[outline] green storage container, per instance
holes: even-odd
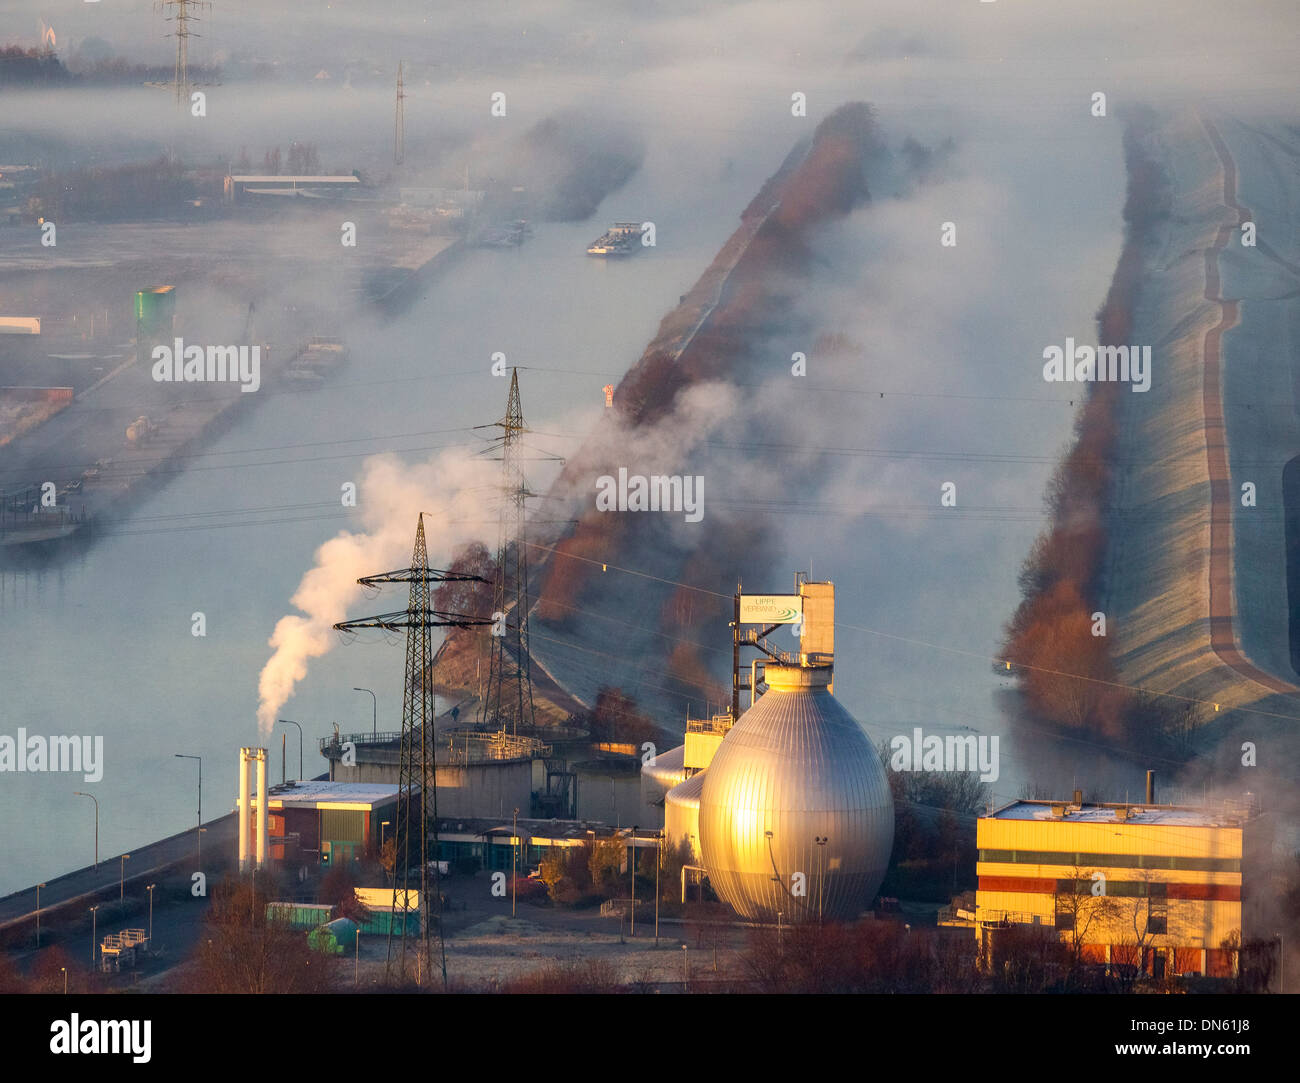
[[[391,931],[400,935],[404,924],[407,935],[419,935],[420,917],[418,911],[400,912],[395,913],[387,910],[372,910],[370,918],[361,927],[362,934],[388,936]]]
[[[267,903],[267,920],[278,918],[287,921],[292,928],[305,929],[314,929],[330,921],[333,908],[325,904],[312,904],[277,902]]]

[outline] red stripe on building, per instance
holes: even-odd
[[[979,891],[1055,894],[1057,880],[1053,878],[1032,878],[993,876],[980,876],[978,880]]]
[[[1038,878],[991,876],[981,876],[978,880],[979,891],[1043,894],[1055,895],[1057,882],[1054,878]],[[1179,883],[1167,883],[1167,897],[1171,899],[1240,902],[1240,885],[1226,885]]]
[[[1169,883],[1168,888],[1168,897],[1172,899],[1182,899],[1238,902],[1242,899],[1240,885],[1188,884]]]

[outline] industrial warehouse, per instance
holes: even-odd
[[[1077,791],[1071,802],[1017,801],[980,818],[978,829],[978,894],[973,921],[985,957],[1002,931],[1019,925],[1052,930],[1063,940],[1076,944],[1082,959],[1095,964],[1122,965],[1159,979],[1167,974],[1232,977],[1238,956],[1229,946],[1233,937],[1246,942],[1265,929],[1260,885],[1269,847],[1268,823],[1250,796],[1217,810],[1157,804],[1151,791],[1146,802],[1134,805],[1085,803]]]

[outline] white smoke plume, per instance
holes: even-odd
[[[409,566],[418,516],[423,513],[430,566],[445,566],[456,549],[473,540],[494,539],[500,478],[500,463],[459,448],[444,452],[423,463],[411,465],[391,454],[366,459],[357,495],[364,531],[345,531],[318,547],[314,565],[304,576],[290,601],[299,612],[280,618],[268,642],[274,652],[259,674],[258,731],[266,737],[298,683],[306,677],[310,661],[326,654],[340,640],[332,625],[349,617],[349,609],[367,593],[355,581],[360,577]],[[376,613],[405,609],[408,597],[397,587],[373,600]]]

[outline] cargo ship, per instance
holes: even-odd
[[[490,227],[483,230],[478,236],[476,244],[481,247],[516,247],[524,243],[526,239],[532,235],[532,229],[527,220],[519,219],[503,227]]]
[[[631,255],[639,246],[642,230],[640,223],[630,222],[617,222],[587,248],[587,255],[602,257]]]

